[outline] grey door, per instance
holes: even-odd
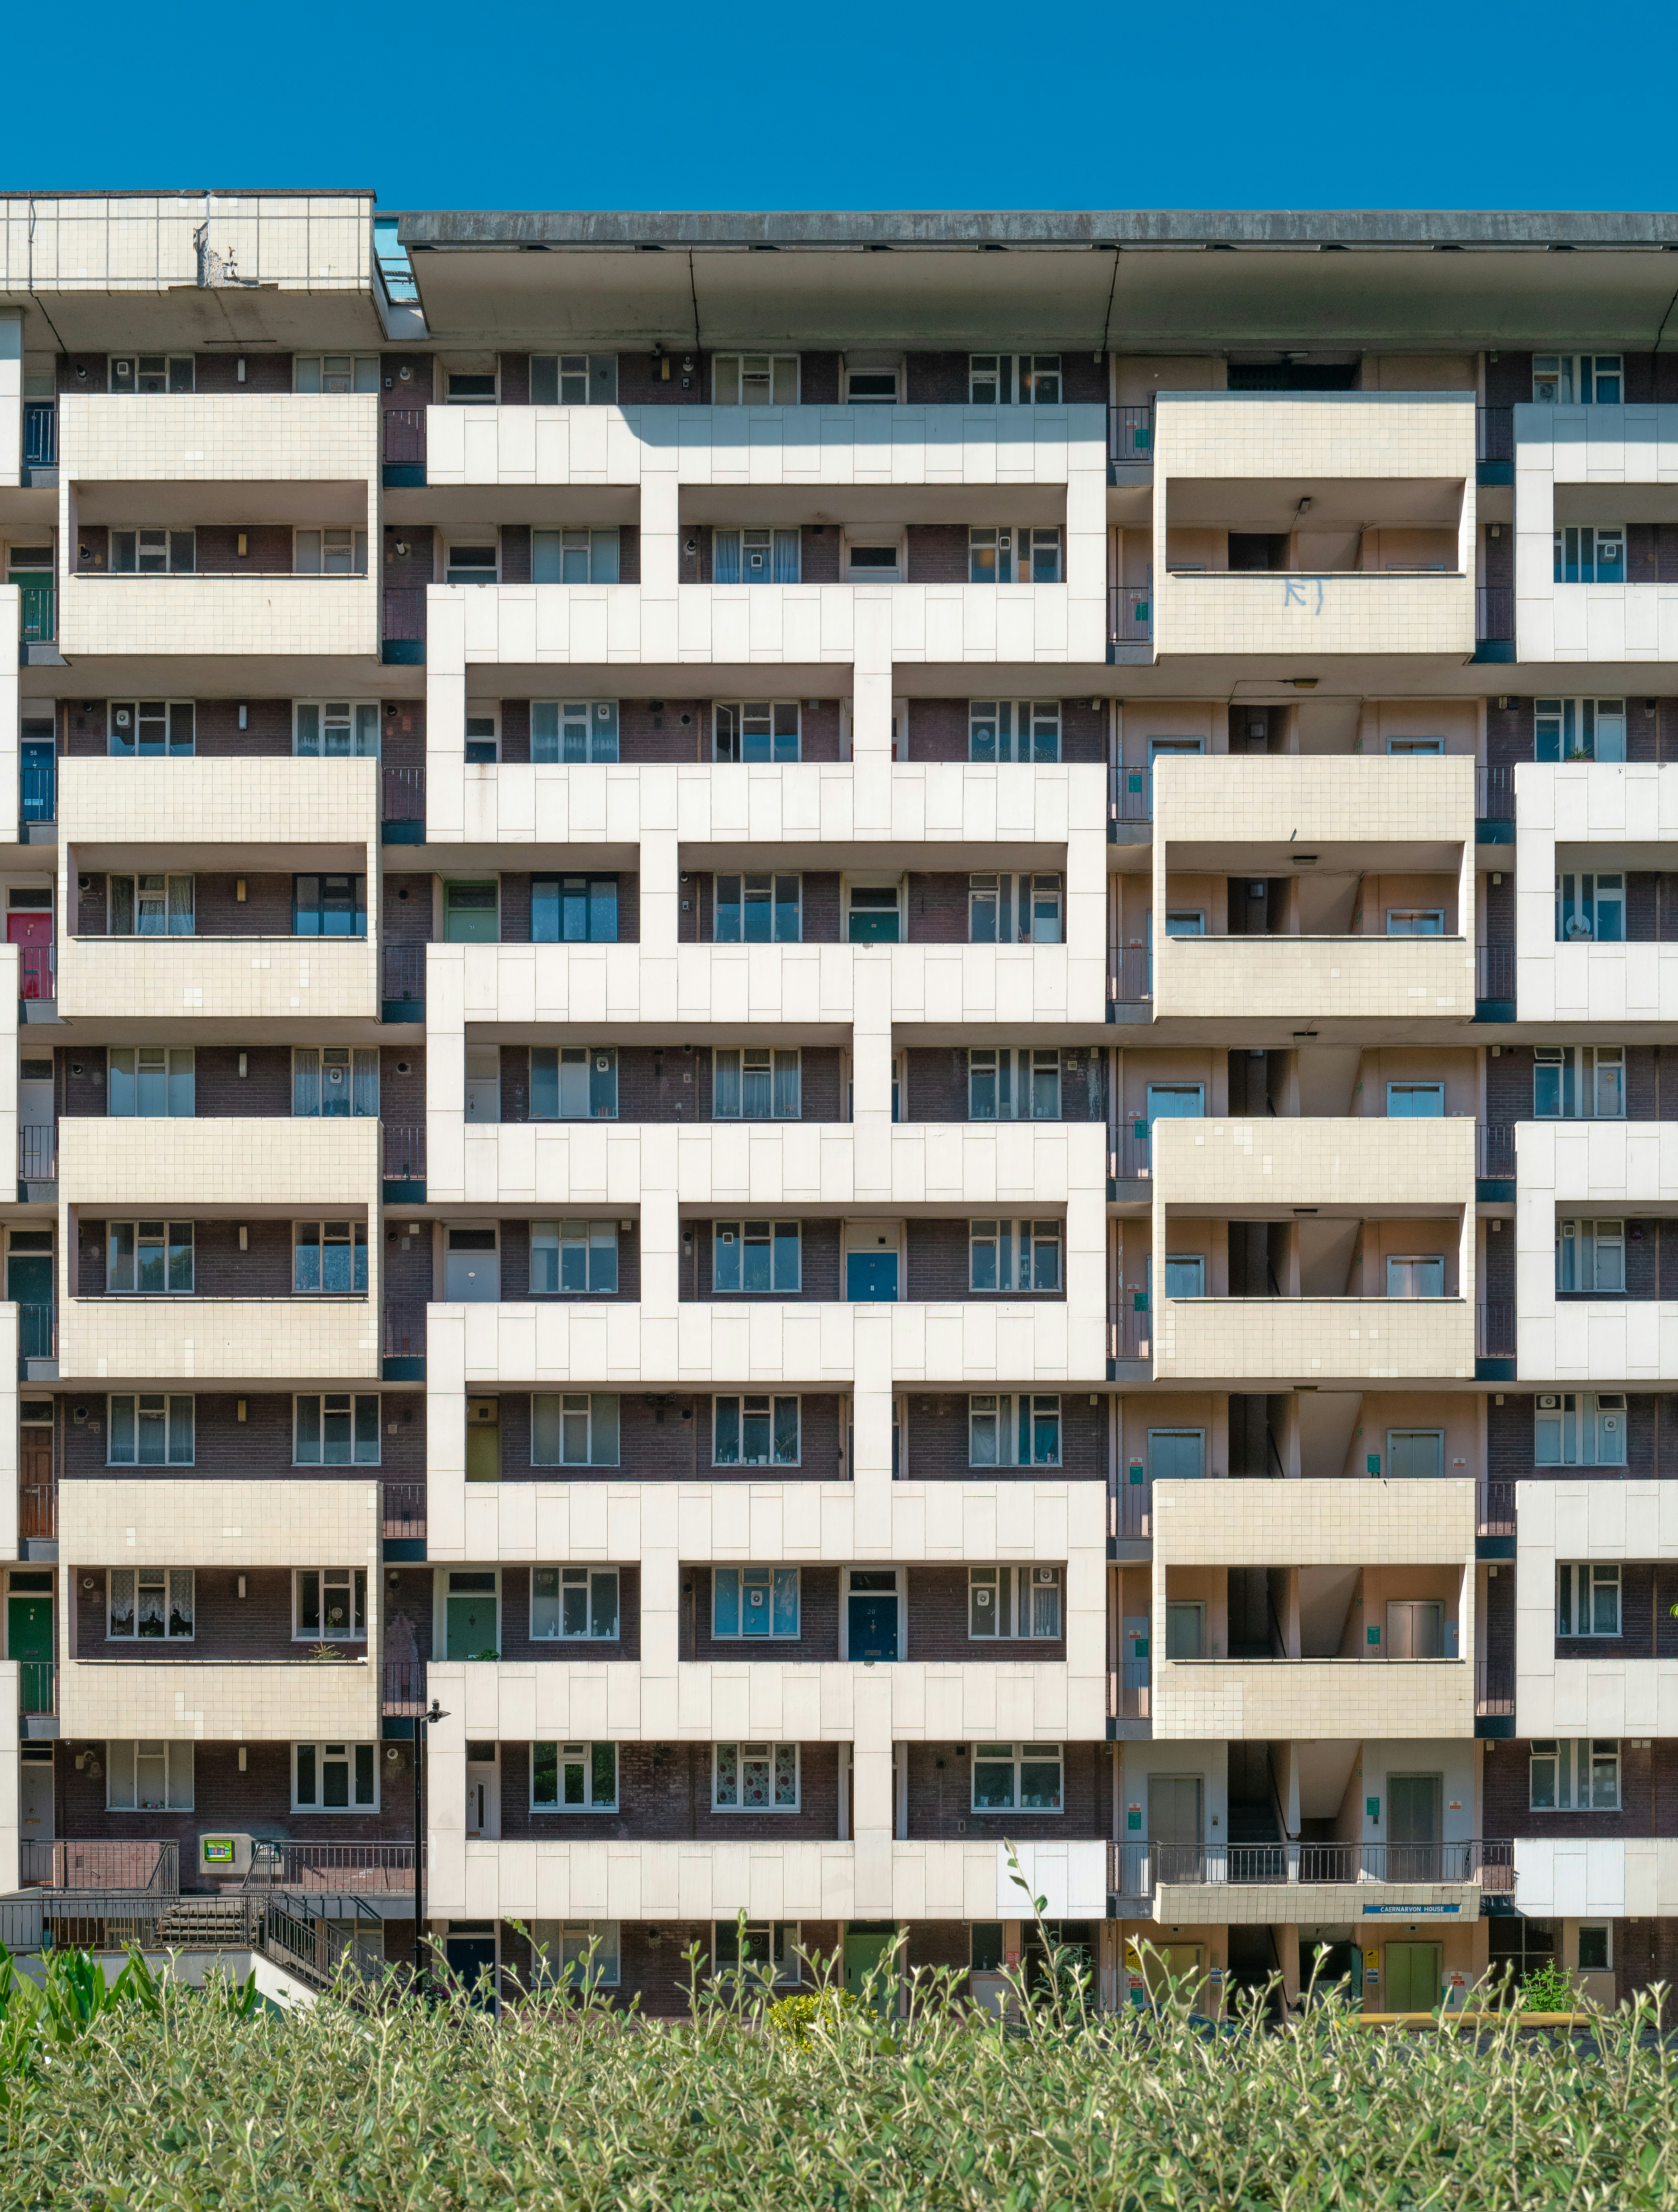
[[[1442,1879],[1441,1823],[1443,1776],[1437,1774],[1389,1774],[1387,1780],[1389,1850],[1386,1878],[1390,1881],[1427,1881]]]
[[[1443,1604],[1436,1601],[1388,1601],[1386,1611],[1385,1649],[1388,1659],[1436,1659],[1444,1656]]]

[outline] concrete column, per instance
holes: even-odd
[[[681,1578],[674,1515],[659,1515],[655,1508],[643,1512],[640,1559],[641,1626],[641,1704],[638,1732],[643,1739],[669,1739],[678,1733],[681,1723],[678,1691]]]
[[[464,836],[465,607],[460,592],[428,592],[427,619],[426,718],[426,835],[428,842],[458,842]]]
[[[651,829],[644,824],[640,842],[640,939],[644,949],[666,951],[678,943],[680,904],[679,837],[675,827]]]
[[[893,1841],[894,1825],[890,1669],[857,1670],[855,1676],[854,1699],[855,1738],[851,1783],[851,1820],[855,1860],[855,1917],[864,1919],[894,1917]]]
[[[853,1308],[853,1425],[852,1474],[857,1553],[859,1558],[890,1558],[892,1548],[892,1463],[893,1338],[891,1306],[875,1305]]]
[[[433,1560],[463,1559],[466,1555],[465,1313],[463,1308],[432,1305],[428,1310],[427,1340],[427,1556]]]

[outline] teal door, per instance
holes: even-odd
[[[20,1356],[25,1358],[51,1357],[52,1353],[53,1277],[54,1263],[51,1255],[25,1255],[9,1253],[7,1261],[7,1297],[20,1306]]]
[[[845,1990],[857,1997],[863,1996],[865,1984],[892,1952],[898,1934],[893,1923],[853,1923],[847,1927],[844,1944]],[[888,2015],[895,2009],[895,1990],[889,1978],[883,1976],[873,1992],[876,2007],[883,2015]]]
[[[53,1630],[53,1601],[49,1595],[27,1595],[13,1591],[8,1596],[7,1656],[19,1665],[19,1710],[25,1714],[45,1714],[52,1712]]]
[[[847,1632],[850,1660],[857,1662],[871,1661],[895,1662],[899,1656],[898,1637],[899,1609],[895,1575],[892,1570],[853,1570],[847,1600]]]
[[[846,1291],[848,1302],[896,1302],[898,1296],[899,1265],[897,1254],[881,1252],[847,1255]]]
[[[451,1660],[471,1660],[498,1650],[497,1601],[494,1591],[482,1593],[449,1594],[446,1603],[447,1656]]]
[[[446,1939],[446,1957],[450,1972],[469,1994],[473,2005],[493,2011],[495,2005],[495,1944],[494,1937],[451,1936]]]

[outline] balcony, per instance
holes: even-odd
[[[427,1490],[424,1483],[385,1481],[382,1485],[382,1556],[390,1562],[423,1561],[427,1556]],[[388,1702],[394,1693],[402,1699],[396,1710],[406,1711],[409,1701],[423,1695],[423,1662],[415,1662],[411,1668],[403,1666],[403,1679],[393,1686],[391,1672],[393,1662],[385,1662],[385,1695]]]
[[[1155,950],[1152,1003],[1154,1018],[1228,1022],[1235,1008],[1248,1020],[1277,1020],[1293,1027],[1304,1007],[1313,1022],[1360,1020],[1366,1022],[1467,1021],[1474,1015],[1475,950],[1463,937],[1303,936],[1276,933],[1247,937],[1168,937]],[[1146,972],[1131,963],[1118,977],[1120,990],[1138,988]]]
[[[382,416],[382,480],[385,489],[419,489],[427,484],[427,422],[428,410],[424,406],[385,408]]]
[[[67,659],[124,659],[155,666],[161,662],[194,658],[218,661],[257,658],[288,663],[306,659],[373,663],[379,659],[376,585],[364,575],[185,574],[77,574],[64,582],[59,644]],[[301,689],[301,674],[288,679]]]
[[[1515,1847],[1510,1841],[1476,1839],[1428,1844],[1305,1843],[1200,1845],[1132,1841],[1108,1844],[1109,1917],[1144,1918],[1173,1925],[1293,1923],[1358,1920],[1372,1911],[1396,1919],[1411,1905],[1420,1918],[1446,1914],[1457,1920],[1479,1918],[1483,1898],[1514,1899]]]
[[[381,840],[385,845],[423,845],[426,841],[426,771],[423,768],[385,766],[382,770]]]
[[[1515,595],[1512,586],[1477,586],[1475,591],[1475,649],[1474,658],[1478,662],[1511,663],[1517,659]]]
[[[146,1840],[121,1838],[34,1840],[24,1838],[20,1843],[20,1882],[22,1887],[39,1887],[65,1893],[113,1892],[172,1895],[179,1892],[179,1844],[174,1839]]]
[[[292,1897],[411,1897],[415,1891],[415,1849],[412,1843],[314,1843],[263,1839],[253,1844],[250,1872],[243,1885],[248,1894],[281,1890]]]
[[[1239,1480],[1224,1482],[1164,1479],[1142,1486],[1152,1493],[1154,1554],[1170,1566],[1263,1567],[1284,1559],[1297,1568],[1427,1561],[1463,1565],[1475,1559],[1478,1505],[1475,1480],[1465,1476],[1396,1480],[1368,1479]]]
[[[1379,1117],[1160,1119],[1152,1128],[1153,1189],[1174,1214],[1219,1214],[1254,1208],[1373,1209],[1387,1214],[1459,1210],[1473,1202],[1476,1123],[1465,1115],[1415,1120]]]
[[[128,1735],[161,1739],[190,1733],[201,1740],[377,1739],[379,1734],[377,1671],[365,1661],[134,1659],[70,1662],[63,1668],[62,1725],[66,1735],[101,1739]]]
[[[145,1212],[191,1207],[257,1206],[263,1210],[322,1208],[376,1212],[379,1187],[379,1159],[383,1125],[372,1118],[275,1116],[167,1119],[70,1117],[60,1122],[60,1179],[68,1200],[85,1209]]]
[[[424,665],[427,629],[427,599],[425,586],[385,586],[382,590],[379,659],[386,665]]]
[[[250,865],[272,867],[277,856],[287,868],[366,868],[367,849],[377,836],[379,765],[373,760],[242,757],[118,761],[70,757],[60,763],[59,830],[83,868],[142,866],[148,847],[172,866],[232,868],[233,848],[252,855]]]
[[[19,1128],[19,1202],[51,1202],[56,1200],[58,1166],[56,1124],[21,1124]]]
[[[54,488],[58,482],[58,405],[56,400],[25,399],[22,412],[22,484],[33,488]]]
[[[275,1034],[311,1039],[323,1022],[377,1022],[380,1017],[374,990],[376,950],[366,939],[170,937],[167,938],[65,938],[60,955],[60,1012],[66,1018],[106,1021],[113,1036],[150,1033],[159,1022],[231,1021],[241,1027],[265,1021],[284,1024]]]
[[[203,1385],[216,1380],[282,1382],[288,1388],[379,1379],[378,1310],[366,1297],[161,1298],[117,1296],[70,1299],[62,1310],[58,1367],[64,1379],[100,1382],[124,1379],[154,1387],[168,1382]]]
[[[1459,1297],[1274,1297],[1171,1298],[1159,1300],[1154,1378],[1245,1389],[1262,1382],[1275,1389],[1295,1383],[1446,1381],[1475,1379],[1474,1309]]]
[[[114,516],[106,512],[118,486],[181,483],[197,487],[199,515],[205,522],[267,520],[251,505],[271,488],[309,485],[342,494],[350,489],[362,500],[354,520],[366,521],[366,496],[377,471],[377,396],[255,392],[248,390],[220,392],[113,393],[102,391],[67,393],[59,403],[61,467],[77,490],[82,524],[132,520],[134,495],[125,495]]]
[[[1482,485],[1512,485],[1514,479],[1515,437],[1513,406],[1476,407],[1476,481]]]
[[[1300,1659],[1159,1660],[1153,1668],[1152,1711],[1154,1740],[1312,1741],[1327,1738],[1420,1739],[1472,1738],[1475,1733],[1475,1673],[1472,1660]]]

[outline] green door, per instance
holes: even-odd
[[[1439,2003],[1441,1946],[1437,1943],[1415,1942],[1390,1943],[1385,1948],[1387,1984],[1385,2009],[1395,2012],[1432,2012]]]
[[[21,638],[24,643],[51,642],[55,637],[54,577],[51,570],[36,571],[12,568],[7,580],[21,589]]]
[[[861,1997],[866,1983],[892,1951],[898,1936],[894,1923],[852,1923],[846,1928],[844,1948],[845,1988],[849,1992]],[[888,2015],[895,2009],[895,1994],[888,1982],[875,1986],[875,2003],[881,2014]]]
[[[19,1664],[19,1710],[24,1714],[45,1714],[52,1712],[53,1611],[51,1595],[23,1595],[13,1591],[8,1596],[7,1656]]]
[[[494,1591],[465,1595],[450,1593],[446,1610],[447,1655],[450,1660],[470,1660],[498,1650],[497,1606]]]

